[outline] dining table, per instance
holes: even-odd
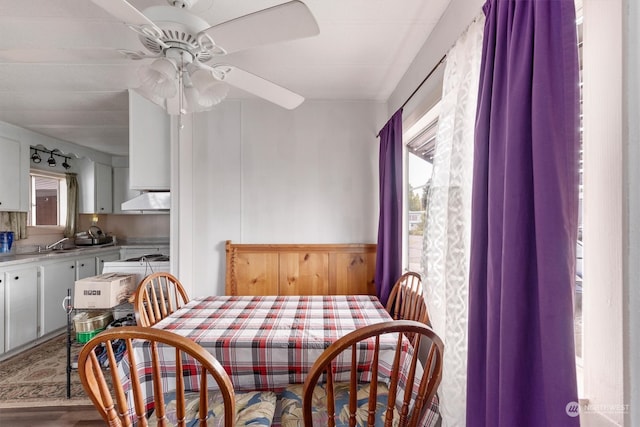
[[[303,383],[311,367],[326,348],[341,337],[364,326],[393,320],[377,297],[368,295],[340,295],[336,296],[209,296],[196,298],[151,327],[163,329],[191,339],[208,351],[220,362],[237,391],[260,390],[271,390],[279,394],[290,384]],[[398,337],[383,336],[381,340],[380,374],[390,376]],[[175,362],[175,352],[167,348],[159,351],[162,365],[168,367],[161,372],[167,388],[175,387],[174,376],[170,368]],[[137,360],[142,360],[136,372],[143,372],[150,363],[150,354],[148,346],[134,344]],[[150,376],[141,375],[141,385],[147,396],[145,403],[148,410],[153,409],[152,384]],[[373,346],[364,345],[358,349],[360,361],[366,366],[373,360]],[[434,425],[438,417],[436,399],[427,412],[424,426]],[[118,368],[126,390],[130,370],[125,357]],[[343,371],[346,380],[351,362],[350,358],[338,358],[338,363],[344,363],[343,367],[335,367],[337,372]],[[186,389],[198,390],[198,376],[185,378]],[[360,374],[363,381],[368,381],[368,372],[365,368]],[[274,426],[279,425],[279,414],[277,410]]]

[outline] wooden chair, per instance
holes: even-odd
[[[258,425],[271,426],[277,397],[274,392],[257,392],[235,393],[230,379],[224,369],[214,357],[194,341],[168,331],[137,326],[126,326],[107,330],[97,335],[82,348],[78,361],[78,370],[83,387],[105,422],[111,427],[132,426],[131,416],[122,415],[130,412],[120,375],[120,369],[111,369],[103,372],[105,361],[110,366],[117,366],[116,354],[124,352],[131,368],[137,366],[140,377],[152,378],[153,387],[147,387],[153,406],[146,406],[139,377],[129,373],[131,399],[137,426],[164,425],[181,426],[198,421],[200,426],[212,425],[228,427],[244,425]],[[175,378],[175,390],[164,390],[161,366],[166,364],[161,356],[163,351],[175,352],[175,361],[170,368],[171,378]],[[144,340],[151,355],[151,364],[144,365],[141,355],[132,348],[134,340]],[[200,391],[185,392],[185,373],[196,372]],[[103,375],[110,371],[110,382]],[[217,386],[216,390],[208,390],[211,386]],[[206,424],[208,417],[211,424]]]
[[[427,309],[421,277],[418,273],[412,272],[406,272],[400,276],[394,285],[391,292],[386,306],[387,310],[395,320],[416,320],[428,325],[431,324]]]
[[[157,272],[146,276],[139,284],[134,296],[134,309],[136,318],[138,325],[148,327],[153,325],[181,307],[189,301],[189,297],[181,284],[177,278],[169,273],[165,272]]]
[[[422,420],[433,399],[441,380],[442,370],[443,344],[439,337],[427,326],[420,322],[408,320],[399,320],[370,325],[352,332],[330,345],[314,363],[303,385],[289,385],[282,395],[282,425],[300,425],[300,413],[306,427],[323,426],[381,426],[407,426],[411,427],[422,426]],[[392,364],[387,360],[387,370],[391,367],[391,378],[384,378],[379,368],[380,336],[393,333],[398,334],[397,345],[391,351],[393,355]],[[336,367],[331,364],[339,357],[351,359],[350,370],[342,370],[350,377],[348,382],[335,381]],[[374,350],[372,362],[361,360],[362,356],[357,354],[357,349],[367,345]],[[359,375],[366,369],[371,369],[371,378],[369,383],[359,383]],[[406,379],[405,384],[416,384],[418,394],[411,396],[416,388],[406,387],[405,391],[399,391],[402,376]],[[416,374],[418,363],[423,367],[423,375]],[[413,336],[412,347],[405,341],[409,335]],[[419,361],[424,350],[427,360],[423,363]],[[323,384],[318,384],[321,377],[326,378]]]

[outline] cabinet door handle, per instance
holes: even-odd
[[[86,265],[83,263],[79,266],[83,267]]]
[[[19,276],[15,276],[14,280],[18,280],[19,278]]]
[[[70,268],[73,269],[76,267],[73,265],[71,265]]]

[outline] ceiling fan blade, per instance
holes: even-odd
[[[314,17],[306,5],[300,1],[295,0],[259,11],[219,24],[202,31],[212,38],[216,46],[222,48],[226,53],[230,53],[262,45],[283,41],[313,36],[319,34],[319,28]]]
[[[293,109],[297,107],[304,101],[304,97],[285,88],[239,68],[228,65],[217,64],[212,67],[218,75],[222,74],[222,80],[231,86],[241,89],[280,106],[287,109]]]
[[[156,33],[147,33],[147,35],[158,37],[162,34],[161,29],[141,12],[125,0],[91,0],[97,5],[113,16],[129,26],[140,28],[144,32],[145,29],[151,29]]]

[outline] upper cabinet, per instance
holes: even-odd
[[[17,140],[12,139],[0,136],[0,157],[1,161],[0,170],[0,211],[28,211],[28,187],[29,175],[28,162],[29,148]]]
[[[130,89],[129,94],[129,185],[132,190],[170,190],[170,116],[161,108],[134,91]]]
[[[91,214],[95,213],[102,214],[113,213],[113,197],[112,166],[83,159],[79,163],[79,172],[78,176],[79,184],[79,213],[84,214]]]
[[[113,214],[138,214],[140,211],[123,211],[121,208],[122,203],[140,195],[140,191],[131,189],[129,183],[129,167],[118,167],[114,166],[113,171]]]

